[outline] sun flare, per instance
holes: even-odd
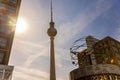
[[[26,31],[27,25],[25,20],[21,18],[18,18],[17,24],[16,27],[16,31],[17,33],[24,32]]]

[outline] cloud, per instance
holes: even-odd
[[[45,5],[44,4],[42,0],[34,0],[34,2],[31,0],[26,0],[22,1],[22,2],[20,10],[19,17],[25,18],[26,21],[28,26],[27,27],[27,32],[23,34],[23,32],[21,35],[16,33],[16,35],[14,35],[20,39],[21,38],[22,40],[26,40],[30,42],[30,41],[33,42],[42,42],[47,40],[45,39],[49,37],[47,35],[46,31],[47,33],[47,29],[49,26],[49,21],[48,17],[49,19],[48,15],[49,17],[48,12],[49,10],[45,8],[47,6]]]
[[[28,32],[26,34],[22,35],[18,35],[16,34],[15,36],[10,63],[15,65],[15,68],[13,76],[13,80],[48,80],[49,78],[49,54],[49,38],[46,33],[47,29],[49,26],[47,22],[48,22],[48,18],[46,18],[48,13],[46,12],[49,10],[43,10],[43,6],[41,6],[39,0],[34,0],[34,2],[31,0],[23,0],[20,16],[24,17],[28,20],[29,28],[30,28]],[[58,32],[57,36],[55,38],[55,46],[56,64],[56,71],[58,80],[68,80],[69,72],[74,68],[71,63],[70,58],[69,49],[65,49],[64,46],[70,46],[67,44],[71,44],[70,40],[72,39],[78,34],[84,31],[85,28],[91,23],[99,16],[106,11],[111,7],[111,2],[109,1],[101,0],[97,0],[92,4],[88,6],[83,10],[72,20],[70,20],[61,24],[57,26],[54,26],[57,28]],[[63,17],[64,17],[64,15],[60,16]]]
[[[48,47],[44,46],[45,45],[38,44],[33,42],[33,43],[26,41],[22,41],[15,38],[14,41],[12,52],[11,59],[12,60],[11,63],[12,61],[15,62],[16,60],[16,63],[19,62],[21,63],[24,59],[24,63],[21,64],[28,66],[29,66],[32,62],[33,61],[40,56],[44,56],[48,55]],[[16,59],[15,61],[13,60]],[[15,56],[17,57],[14,57]]]
[[[98,17],[103,13],[110,9],[112,5],[112,1],[110,0],[111,1],[99,0],[97,1],[95,1],[94,4],[92,4],[88,6],[82,11],[77,15],[78,16],[73,19],[75,20],[70,20],[69,22],[65,23],[64,23],[57,28],[58,30],[57,40],[55,41],[57,41],[57,45],[61,45],[65,46],[67,44],[65,44],[66,42],[70,43],[68,42],[76,36],[76,35],[81,33],[82,32],[87,33],[85,30],[85,28],[89,27],[90,22],[91,23]]]
[[[29,71],[30,68],[31,72],[31,73],[33,73],[35,69],[36,70],[43,72],[47,72],[45,73],[49,74],[49,53],[48,46],[45,46],[34,43],[31,43],[26,41],[22,41],[15,38],[13,47],[14,49],[14,51],[12,51],[11,59],[10,64],[14,64],[15,68],[13,76],[13,80],[17,79],[19,79],[17,80],[22,79],[20,80],[30,78],[33,80],[37,80],[38,79],[34,76],[38,74],[29,74],[30,72],[26,73],[27,69]],[[69,79],[65,77],[68,76],[69,70],[73,69],[71,63],[69,53],[68,55],[69,51],[68,50],[60,48],[56,48],[56,68],[57,78],[60,80],[65,79]],[[65,75],[67,76],[63,76],[63,73],[67,74]],[[40,79],[42,80],[42,78]],[[45,78],[44,80],[46,80]],[[20,46],[21,45],[23,46]],[[22,76],[24,77],[21,77]]]
[[[116,23],[114,27],[115,27],[115,31],[111,34],[114,34],[114,37],[118,40],[120,41],[120,16],[116,11],[116,17],[117,15],[116,19],[114,19]]]
[[[37,69],[38,70],[31,68],[33,69],[26,67],[15,67],[15,69],[13,75],[14,75],[13,80],[17,80],[15,79],[20,80],[39,80],[37,79],[44,80],[48,80],[48,78],[49,74],[47,72],[41,71]]]
[[[120,41],[120,24],[118,24],[118,28],[115,29],[114,35],[117,40]],[[119,21],[120,21],[120,20],[119,19]]]

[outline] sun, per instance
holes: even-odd
[[[16,32],[18,33],[25,32],[27,27],[26,21],[24,19],[20,18],[19,17],[16,25]]]

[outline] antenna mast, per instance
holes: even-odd
[[[51,22],[53,22],[53,11],[52,0],[51,1]]]

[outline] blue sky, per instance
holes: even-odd
[[[58,32],[57,36],[55,38],[55,44],[56,64],[56,72],[57,80],[69,80],[69,72],[75,68],[71,63],[70,53],[69,49],[72,45],[74,41],[80,38],[85,36],[92,35],[99,39],[103,38],[106,36],[110,36],[116,39],[120,40],[120,14],[119,16],[120,10],[120,0],[53,0],[54,14],[54,18],[55,26]],[[50,0],[22,0],[21,6],[20,9],[19,18],[23,18],[25,20],[27,24],[27,28],[26,32],[22,33],[18,33],[16,32],[13,45],[9,64],[15,66],[15,69],[13,75],[13,79],[11,80],[49,80],[49,55],[50,57],[49,50],[49,38],[47,34],[47,29],[49,28],[50,16]]]

